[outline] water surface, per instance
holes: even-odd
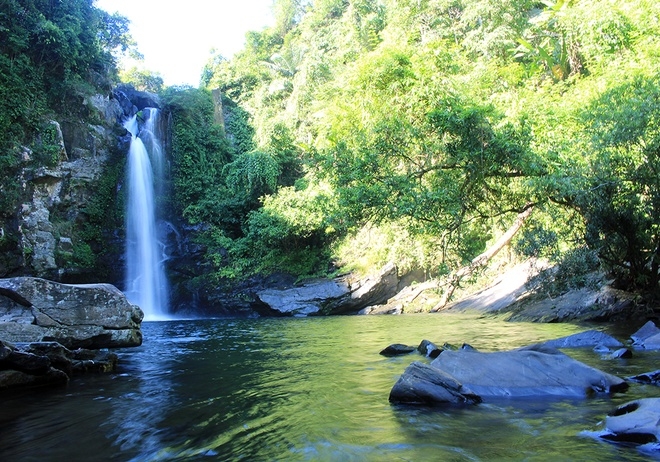
[[[116,374],[77,376],[66,389],[4,396],[0,418],[0,460],[12,461],[136,460],[359,461],[600,460],[648,460],[651,456],[631,448],[607,444],[585,436],[582,431],[600,429],[599,423],[616,405],[643,396],[660,396],[659,387],[635,385],[626,394],[577,400],[551,400],[507,401],[462,408],[423,408],[389,405],[388,392],[408,364],[422,358],[416,354],[394,358],[379,356],[379,350],[392,343],[418,344],[424,337],[438,344],[466,342],[483,351],[504,350],[585,330],[584,325],[507,323],[472,315],[446,315],[237,320],[233,319],[155,322],[143,323],[144,345],[120,351],[120,368]],[[631,360],[605,360],[589,349],[568,353],[585,362],[621,376],[658,369],[659,353],[639,353]]]

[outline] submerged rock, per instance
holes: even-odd
[[[621,348],[612,352],[607,355],[607,359],[628,359],[633,357],[633,354],[631,350],[627,348]]]
[[[625,404],[619,407],[607,416],[605,422],[605,430],[600,436],[604,439],[610,441],[641,444],[652,443],[660,441],[660,398],[647,398],[633,401]]]
[[[655,385],[660,387],[660,370],[644,373],[633,376],[627,378],[627,380],[639,383]]]
[[[402,344],[393,344],[380,351],[380,355],[387,356],[396,356],[409,354],[416,350],[416,347],[409,346]]]
[[[139,307],[129,303],[123,293],[110,284],[67,285],[36,278],[21,277],[0,280],[0,339],[12,342],[32,342],[55,341],[70,349],[81,348],[96,349],[138,346],[142,343],[142,334],[140,328],[143,314]]]
[[[115,370],[117,363],[117,355],[108,351],[97,351],[80,349],[72,351],[56,342],[44,342],[11,344],[0,340],[0,390],[4,389],[43,386],[54,386],[67,384],[71,375],[90,372],[109,372]]]

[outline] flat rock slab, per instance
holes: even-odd
[[[585,397],[593,393],[610,393],[627,390],[628,385],[624,380],[586,365],[556,350],[532,348],[501,352],[484,353],[470,350],[445,351],[432,362],[431,366],[453,377],[464,386],[483,399],[492,398],[522,398],[551,396],[562,397]]]
[[[139,346],[143,340],[140,328],[143,314],[140,308],[129,303],[123,293],[110,284],[68,285],[37,278],[21,277],[20,278],[0,279],[0,339],[12,342],[29,342],[56,341],[68,348],[85,348],[94,349]]]

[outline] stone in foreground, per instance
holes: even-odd
[[[467,387],[484,399],[490,398],[567,397],[585,397],[594,393],[612,393],[627,390],[628,384],[622,379],[586,365],[556,350],[534,346],[512,351],[485,353],[467,350],[445,351],[432,362],[432,366],[456,378],[463,386]]]
[[[425,405],[448,404],[475,404],[481,401],[479,397],[466,388],[454,378],[440,370],[419,362],[413,362],[395,384],[390,393],[389,401],[396,404],[421,404]]]
[[[628,385],[624,380],[586,365],[556,350],[536,346],[523,349],[501,352],[485,353],[472,350],[443,351],[429,366],[414,362],[400,378],[391,391],[390,401],[397,403],[431,404],[438,403],[463,403],[485,401],[504,398],[517,399],[540,398],[565,398],[586,397],[595,393],[613,393],[627,390]]]
[[[409,354],[415,351],[417,349],[414,347],[398,343],[396,344],[392,344],[380,351],[380,355],[391,357],[393,356],[397,356]]]
[[[143,342],[140,327],[143,315],[139,307],[129,303],[123,293],[110,284],[67,285],[37,278],[20,277],[0,280],[0,338],[13,343],[20,342],[32,342],[55,341],[70,349],[80,348],[95,349],[138,346]]]
[[[649,321],[631,336],[633,344],[636,348],[640,348],[654,350],[660,349],[660,330],[653,321]]]
[[[606,417],[604,433],[599,434],[601,438],[611,441],[640,444],[653,443],[660,441],[660,398],[647,398],[633,401],[620,406]]]

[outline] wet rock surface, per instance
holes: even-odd
[[[609,359],[632,357],[632,352],[616,339],[599,331],[591,330],[584,332],[508,351],[492,352],[481,352],[466,344],[458,350],[446,344],[440,349],[428,340],[423,340],[417,348],[420,355],[436,359],[427,364],[417,361],[407,368],[392,389],[389,398],[392,403],[424,404],[459,403],[475,403],[498,399],[583,398],[596,394],[610,394],[627,391],[629,385],[626,380],[587,365],[556,349],[592,347],[595,353],[606,351]],[[639,381],[650,383],[658,379],[657,373],[651,373],[649,377],[638,377]],[[393,347],[407,347],[396,343],[388,347],[394,351]]]
[[[93,372],[109,372],[115,370],[117,363],[117,354],[107,351],[97,351],[81,349],[71,351],[57,342],[13,343],[0,341],[0,389],[23,388],[43,386],[55,386],[66,385],[72,375]]]
[[[646,398],[629,402],[620,406],[608,414],[605,420],[605,429],[599,436],[605,440],[622,443],[640,444],[657,443],[660,439],[660,398]]]
[[[258,300],[270,309],[271,314],[289,316],[328,315],[355,313],[367,306],[375,305],[385,301],[400,290],[400,281],[396,265],[388,264],[377,273],[360,279],[354,279],[349,276],[332,279],[311,280],[292,287],[280,289],[268,289],[257,292]]]
[[[143,314],[139,307],[130,304],[119,290],[109,284],[69,285],[36,278],[0,279],[0,390],[42,386],[57,386],[67,384],[71,376],[82,373],[114,371],[117,363],[117,355],[106,349],[111,348],[137,346],[142,343],[141,323]]]

